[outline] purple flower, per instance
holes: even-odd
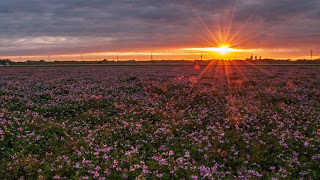
[[[161,174],[157,174],[156,177],[160,178],[163,177],[163,173],[159,173]]]

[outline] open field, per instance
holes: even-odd
[[[0,67],[0,179],[117,179],[121,178],[172,179],[251,179],[255,178],[270,179],[320,179],[320,66],[213,66],[196,69],[191,66],[159,67],[115,67]]]

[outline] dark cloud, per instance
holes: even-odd
[[[320,0],[223,0],[107,0],[67,0],[1,0],[0,7],[0,55],[20,55],[57,53],[76,53],[80,51],[93,52],[113,50],[136,50],[149,48],[180,47],[189,46],[193,44],[196,46],[204,42],[196,36],[200,36],[206,31],[199,19],[209,26],[214,33],[217,29],[217,19],[222,24],[228,24],[228,19],[234,11],[233,30],[235,31],[245,24],[244,33],[249,35],[261,30],[266,31],[255,38],[250,39],[242,46],[271,46],[275,45],[288,47],[287,41],[291,41],[293,37],[298,41],[306,41],[304,44],[319,45],[315,42],[320,40],[318,30],[320,26],[319,16]]]
[[[248,2],[241,5],[240,4],[241,9],[238,15],[240,19],[242,16],[243,18],[244,14],[248,14],[253,13],[256,19],[259,19],[267,22],[278,21],[286,21],[286,20],[298,17],[304,17],[308,14],[313,12],[314,10],[315,12],[320,5],[318,0],[307,0],[309,1],[301,0],[264,0],[260,1],[252,0],[254,1],[249,0],[247,1],[242,1],[244,2]]]

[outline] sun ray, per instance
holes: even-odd
[[[214,42],[209,40],[209,39],[199,35],[196,35],[198,38],[203,40],[208,43],[208,46],[212,46],[212,44],[215,44],[217,46],[219,45]]]
[[[215,44],[219,44],[217,39],[209,28],[203,20],[193,8],[192,7],[192,11],[193,11],[197,18],[200,22],[207,32],[208,34],[209,32],[209,36],[217,43]]]
[[[231,17],[229,19],[229,23],[228,24],[226,33],[224,42],[228,42],[229,36],[230,35],[233,23],[234,15],[235,15],[236,7],[234,6],[231,13]]]
[[[259,32],[251,36],[249,36],[245,38],[241,39],[239,41],[235,41],[234,40],[233,45],[236,46],[242,43],[254,38],[260,35],[265,33],[267,31],[265,30],[260,32]]]
[[[249,16],[245,23],[243,23],[239,29],[234,33],[233,34],[230,39],[229,39],[227,43],[230,44],[234,41],[237,36],[238,38],[238,36],[242,30],[246,27],[247,27],[248,24],[250,19],[251,19],[251,16]]]
[[[270,76],[274,76],[275,75],[263,69],[252,63],[245,60],[244,62],[254,67],[267,74]]]
[[[221,31],[220,21],[218,20],[220,20],[218,16],[217,20],[217,24],[218,34],[218,40],[219,38],[218,44],[221,44],[223,40],[222,34]]]
[[[230,91],[231,87],[230,79],[229,72],[229,65],[227,65],[225,61],[223,61],[225,70],[225,73],[228,85]]]
[[[244,73],[243,71],[242,73],[242,71],[238,66],[236,62],[231,61],[231,63],[235,66],[233,67],[237,67],[236,68],[241,75],[244,79],[244,80],[248,80],[248,79]]]
[[[216,78],[219,72],[220,73],[221,73],[221,69],[222,65],[220,59],[217,64],[217,69],[215,75]]]
[[[202,77],[208,70],[215,61],[211,60],[213,61],[210,61],[210,62],[202,72],[201,70],[201,72],[197,78],[196,79],[194,83],[193,84],[197,83],[199,79],[203,78]]]
[[[231,105],[232,106],[227,109],[230,111],[229,119],[230,123],[233,123],[235,125],[239,125],[243,123],[243,121],[242,121],[238,118],[237,117],[236,111],[237,111],[235,104],[234,96],[233,96],[231,83],[230,78],[230,71],[229,73],[230,64],[225,64],[226,61],[222,61],[224,62],[225,73],[227,81],[229,94],[229,98],[228,99]]]

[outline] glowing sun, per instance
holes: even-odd
[[[222,55],[225,55],[229,53],[236,52],[250,52],[253,50],[239,49],[231,48],[230,45],[220,45],[219,47],[215,47],[199,48],[186,48],[183,50],[190,50],[201,51],[214,52],[218,53]]]
[[[213,51],[217,52],[221,54],[226,54],[230,52],[233,52],[233,49],[232,48],[228,48],[230,47],[226,45],[223,45],[217,48],[212,48],[212,52]]]

